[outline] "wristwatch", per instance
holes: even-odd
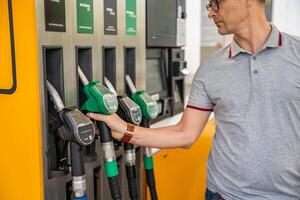
[[[127,123],[127,129],[123,134],[122,139],[121,137],[121,141],[128,143],[129,143],[134,134],[134,132],[135,126],[133,124]]]

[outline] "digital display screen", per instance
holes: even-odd
[[[156,11],[154,15],[149,16],[153,21],[152,20],[153,26],[152,33],[156,35],[164,35],[168,36],[170,35],[172,36],[176,34],[176,22],[175,20],[177,16],[176,17],[177,12],[165,12],[170,10],[170,8],[175,8],[176,6],[176,2],[174,6],[174,1],[172,0],[165,0],[161,1],[151,1],[153,12]]]

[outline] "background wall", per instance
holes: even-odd
[[[300,0],[273,0],[273,11],[272,18],[273,18],[272,22],[282,31],[291,34],[295,35],[300,36],[300,25],[299,21],[300,15],[299,8],[300,10]]]
[[[188,69],[191,72],[189,76],[187,77],[186,82],[189,83],[200,64],[200,49],[201,27],[201,1],[197,0],[187,0],[186,3],[187,20],[186,31],[186,46],[185,48],[186,52],[185,52]]]
[[[217,30],[215,26],[211,20],[207,16],[207,12],[205,7],[206,1],[190,0],[186,2],[187,6],[187,15],[188,13],[187,24],[186,59],[188,63],[188,68],[191,73],[187,78],[187,84],[191,80],[200,63],[206,58],[209,54],[218,49],[218,43],[224,45],[231,41],[231,36],[226,37],[222,37],[218,35]],[[300,36],[300,24],[298,20],[296,20],[300,18],[300,14],[299,10],[300,6],[300,0],[272,0],[273,5],[272,8],[272,22],[282,31],[291,34],[295,35]]]

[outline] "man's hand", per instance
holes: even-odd
[[[89,113],[86,115],[90,118],[95,120],[104,122],[110,128],[112,132],[112,136],[116,139],[121,139],[123,135],[127,128],[127,123],[121,119],[118,115],[114,113],[111,115],[107,115],[91,113]]]

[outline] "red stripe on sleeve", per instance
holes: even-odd
[[[204,108],[195,106],[187,105],[187,108],[190,108],[203,111],[213,111],[213,109]]]

